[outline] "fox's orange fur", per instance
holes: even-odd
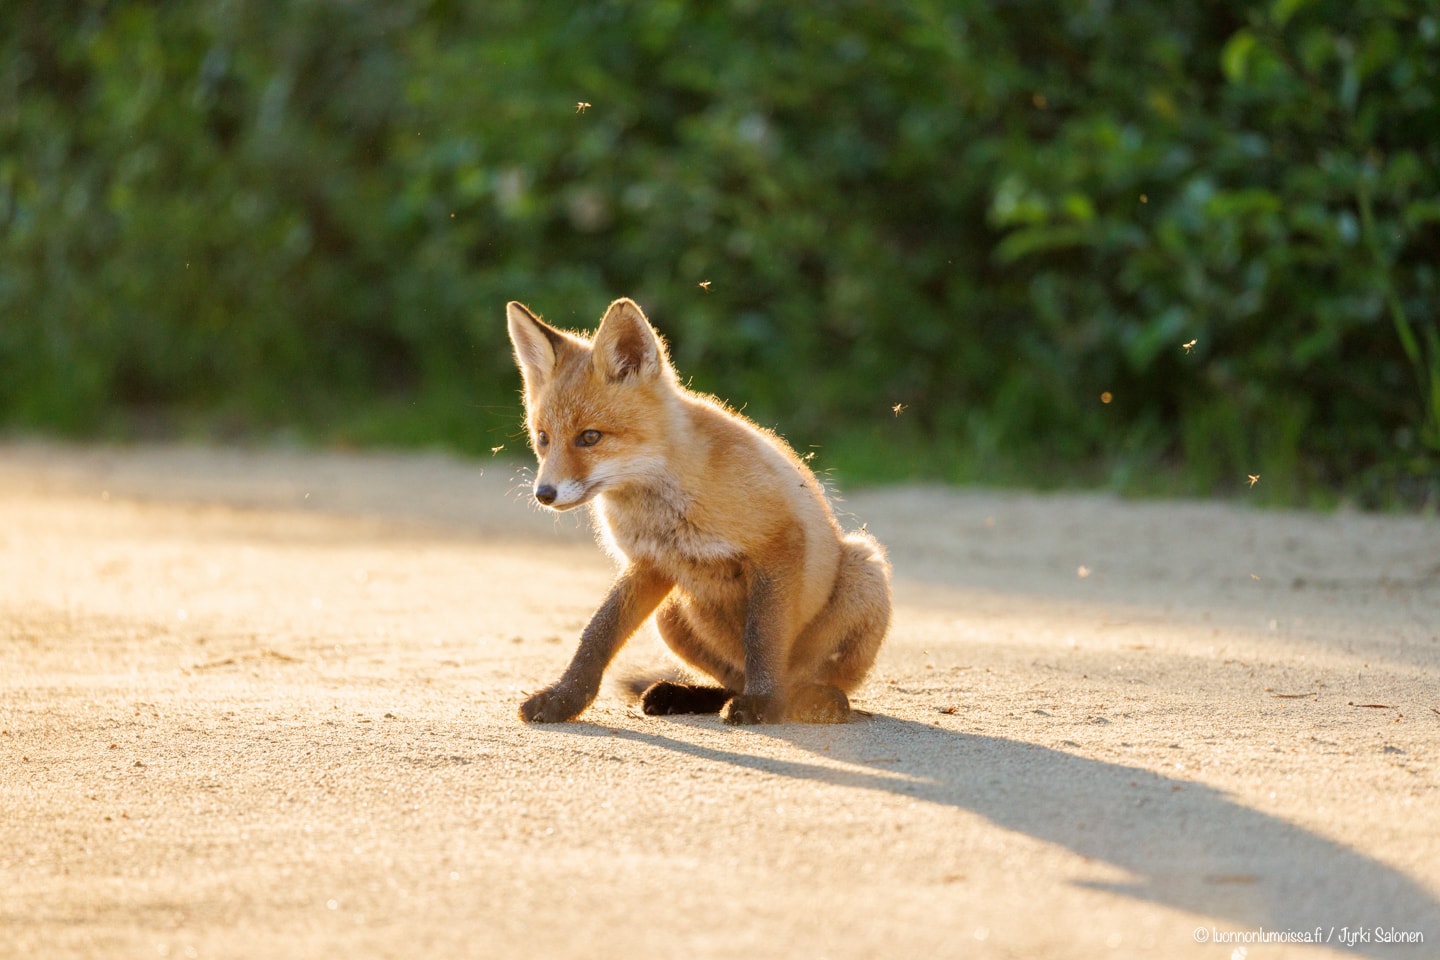
[[[539,461],[534,495],[558,511],[590,504],[602,543],[625,567],[582,635],[574,660],[558,682],[526,700],[519,711],[526,721],[557,722],[574,718],[595,699],[603,672],[619,648],[652,614],[665,643],[685,662],[717,681],[718,687],[658,682],[643,693],[646,713],[723,712],[727,722],[842,721],[850,713],[846,693],[859,685],[875,659],[890,617],[890,569],[881,546],[866,533],[843,533],[815,476],[782,440],[713,399],[682,388],[662,340],[633,301],[612,302],[592,340],[557,330],[514,301],[507,308],[508,327],[525,385],[527,424]]]

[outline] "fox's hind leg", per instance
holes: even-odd
[[[890,622],[890,569],[882,548],[866,532],[845,536],[835,582],[828,603],[803,630],[792,646],[783,685],[783,700],[738,695],[725,708],[723,716],[729,723],[801,722],[806,723],[847,723],[851,710],[847,693],[859,685],[873,664]]]
[[[844,691],[836,686],[825,683],[812,683],[798,686],[788,691],[785,703],[784,720],[805,723],[843,723],[848,721],[850,713],[849,701]]]
[[[871,668],[888,628],[891,610],[890,568],[880,545],[865,532],[846,535],[842,545],[842,555],[830,601],[802,633],[793,650],[790,664],[797,702],[803,712],[811,708],[803,705],[813,703],[815,711],[824,716],[838,709],[838,703],[845,700],[844,693],[856,689]],[[829,694],[821,697],[805,692],[807,683],[836,689],[839,701]],[[832,700],[837,706],[824,706]],[[835,722],[823,719],[811,722]]]

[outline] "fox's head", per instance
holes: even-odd
[[[592,340],[548,326],[518,301],[507,305],[508,330],[523,378],[528,431],[539,461],[533,494],[542,505],[561,511],[584,504],[605,490],[646,478],[663,467],[664,425],[678,384],[663,342],[636,303],[624,298],[612,302]]]

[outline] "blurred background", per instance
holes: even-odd
[[[669,340],[682,375],[777,429],[843,483],[917,479],[1195,495],[1239,492],[1278,504],[1436,505],[1440,498],[1440,11],[1431,0],[872,2],[452,2],[416,0],[9,1],[0,3],[0,430],[107,439],[166,438],[337,446],[438,446],[475,455],[527,455],[503,305],[518,298],[559,326],[591,328],[614,296],[634,296]]]

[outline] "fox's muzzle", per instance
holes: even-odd
[[[534,495],[537,501],[546,506],[553,505],[557,497],[557,490],[553,485],[545,484],[536,487],[534,491]]]

